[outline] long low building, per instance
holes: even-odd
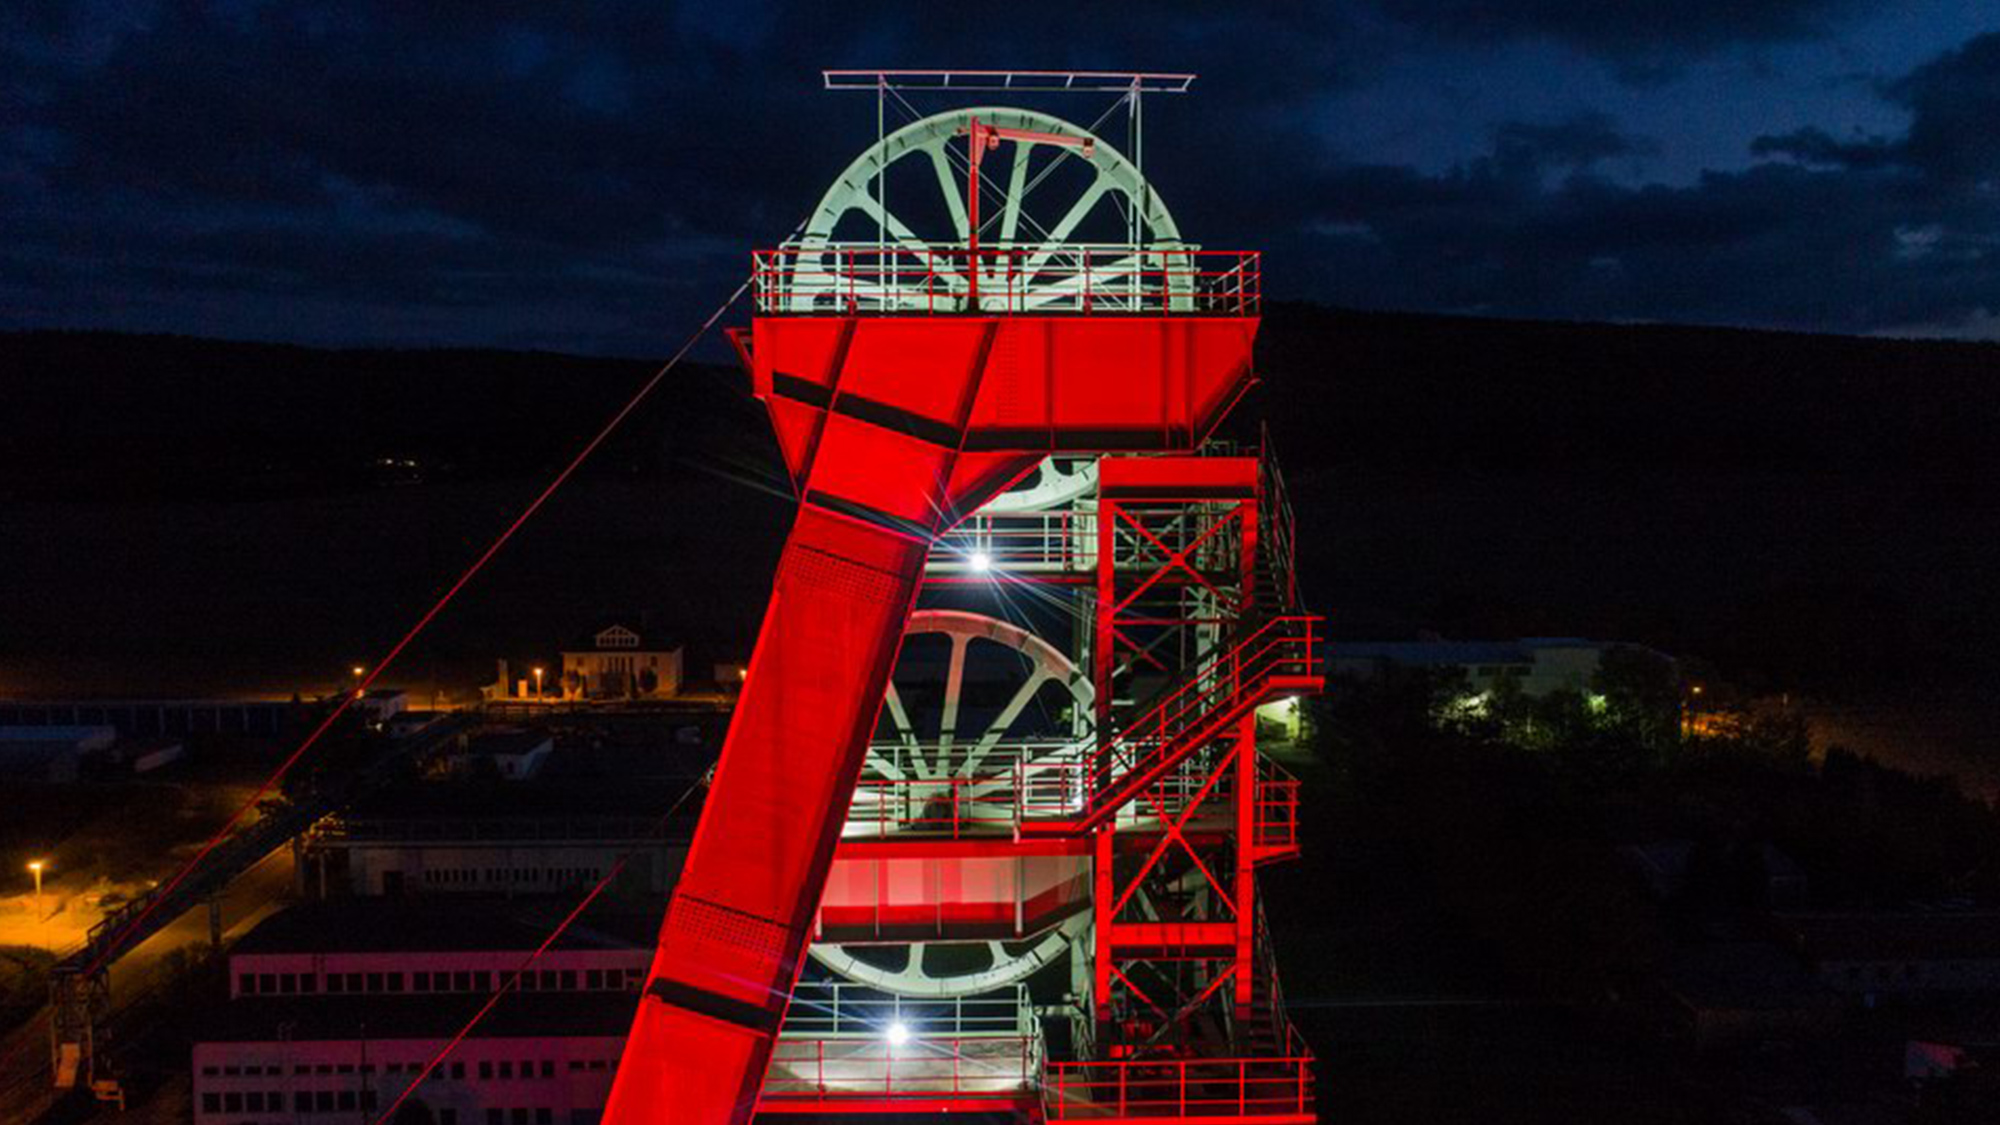
[[[610,780],[479,785],[444,782],[413,784],[375,794],[317,827],[304,848],[301,878],[308,897],[373,896],[404,898],[490,894],[528,895],[563,893],[593,882],[624,860],[614,891],[664,903],[686,853],[691,817],[662,823],[661,814],[685,793],[689,783]]]
[[[110,726],[122,737],[152,737],[209,734],[271,737],[283,734],[314,712],[311,703],[268,700],[162,699],[0,700],[0,725],[39,726]]]
[[[545,907],[475,899],[423,905],[377,900],[305,904],[274,916],[240,941],[229,956],[229,995],[198,1033],[192,1058],[195,1125],[232,1125],[246,1121],[300,1123],[351,1120],[380,1113],[408,1091],[405,1119],[445,1125],[567,1125],[592,1119],[602,1107],[648,959],[657,917],[633,915],[587,916],[522,974],[519,992],[497,1005],[439,1067],[419,1081],[424,1069],[560,920]]]

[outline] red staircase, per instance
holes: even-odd
[[[1193,666],[1176,686],[1125,729],[1103,743],[1059,785],[1030,780],[1023,786],[1023,833],[1078,834],[1094,830],[1191,755],[1221,737],[1256,706],[1282,697],[1322,692],[1325,681],[1319,658],[1319,618],[1303,615],[1271,617],[1235,643]]]

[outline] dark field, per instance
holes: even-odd
[[[1867,751],[1995,789],[1992,676],[2000,670],[2000,501],[1990,434],[2000,422],[2000,347],[1696,329],[1499,322],[1278,307],[1261,335],[1260,385],[1238,415],[1269,419],[1300,513],[1305,589],[1343,637],[1579,635],[1644,641],[1745,692],[1804,698]],[[383,651],[651,368],[649,363],[496,352],[341,352],[154,337],[23,333],[0,338],[19,440],[0,450],[0,693],[148,695],[317,692]],[[701,648],[731,655],[751,637],[789,508],[760,413],[731,369],[694,367],[679,372],[408,653],[394,681],[461,692],[490,677],[494,657],[543,658],[599,615],[645,610]]]

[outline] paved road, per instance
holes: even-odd
[[[30,1122],[40,1115],[55,1100],[49,1077],[48,1010],[46,1006],[30,1020],[0,1036],[0,1122]],[[206,907],[189,910],[113,962],[111,969],[111,997],[114,1018],[159,982],[167,955],[182,948],[203,946],[209,941],[209,919]],[[275,850],[229,883],[221,900],[225,943],[235,941],[261,920],[282,908],[291,891],[294,865],[289,844]]]

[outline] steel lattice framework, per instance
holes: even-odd
[[[1259,865],[1296,854],[1297,786],[1257,751],[1257,706],[1321,688],[1318,623],[1295,607],[1289,514],[1264,451],[1221,449],[1209,438],[1248,385],[1258,315],[1257,256],[1190,247],[1138,165],[1089,129],[1028,109],[952,110],[885,133],[838,177],[795,242],[754,256],[756,315],[734,338],[800,498],[744,688],[613,1088],[607,1122],[741,1122],[772,1113],[1005,1109],[1052,1121],[1313,1121],[1310,1058],[1286,1024],[1255,887]],[[1188,76],[896,72],[829,72],[829,87],[848,88],[1124,89],[1136,131],[1139,93],[1185,91]]]

